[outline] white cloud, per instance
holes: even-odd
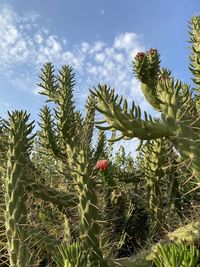
[[[29,84],[37,78],[31,79],[32,75],[39,71],[39,70],[45,62],[50,61],[54,63],[56,67],[65,64],[69,64],[75,69],[77,80],[77,90],[82,92],[81,99],[84,103],[88,91],[88,87],[91,88],[99,83],[106,83],[115,88],[117,93],[124,95],[130,103],[133,98],[136,103],[148,108],[149,107],[140,91],[138,81],[133,77],[131,61],[137,52],[145,49],[142,35],[131,32],[120,33],[114,37],[112,42],[108,44],[103,41],[89,42],[84,41],[76,45],[69,49],[67,39],[65,38],[61,39],[44,26],[40,26],[45,24],[37,14],[31,14],[21,16],[14,11],[11,7],[7,6],[0,10],[0,68],[1,72],[9,73],[13,83],[20,88],[32,88],[35,93],[35,86]],[[19,74],[19,70],[24,71],[26,68],[25,75]],[[27,70],[30,70],[29,75]]]
[[[141,44],[142,36],[135,33],[131,33],[127,32],[126,33],[120,34],[119,35],[115,37],[114,44],[114,46],[115,48],[124,50],[132,57],[134,57],[138,51],[137,48],[138,47],[140,47],[141,48]],[[142,47],[143,48],[144,48],[143,46]]]
[[[95,43],[91,45],[90,48],[89,53],[92,54],[96,53],[103,49],[104,46],[105,48],[105,46],[104,42],[100,41],[96,42],[93,42]]]
[[[105,83],[116,89],[116,93],[125,97],[129,103],[133,100],[143,109],[152,113],[151,107],[146,101],[139,87],[139,82],[134,78],[132,68],[132,61],[137,52],[145,49],[143,36],[132,32],[128,32],[117,34],[109,44],[101,40],[94,42],[84,41],[69,48],[67,38],[60,38],[44,25],[45,24],[41,17],[37,14],[19,15],[8,5],[0,10],[0,72],[17,88],[36,94],[37,90],[35,85],[37,82],[37,75],[40,69],[45,62],[50,61],[57,67],[68,64],[72,66],[76,74],[76,84],[75,97],[80,107],[84,105],[88,92],[88,88],[92,88],[99,83]],[[118,142],[115,146],[115,151],[122,144],[125,146],[127,151],[131,151],[136,145],[136,140],[131,141],[126,141]],[[101,9],[101,15],[105,15],[105,10]],[[9,105],[4,102],[4,106]]]
[[[37,33],[36,35],[35,33],[35,41],[37,44],[41,44],[43,41],[43,36],[41,34]]]
[[[95,55],[95,59],[96,61],[101,63],[104,62],[105,58],[105,54],[103,53],[98,53]]]
[[[88,51],[90,47],[90,45],[86,42],[82,42],[81,45],[81,51],[84,53],[88,52]]]

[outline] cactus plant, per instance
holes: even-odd
[[[10,261],[10,266],[17,267],[29,266],[30,256],[27,246],[26,219],[27,214],[26,207],[26,200],[27,196],[26,191],[26,173],[27,163],[30,152],[31,145],[33,137],[34,136],[30,136],[33,128],[33,123],[28,123],[29,115],[22,111],[18,112],[9,113],[9,146],[7,158],[7,175],[5,181],[5,202],[6,206],[5,215],[5,224],[7,240],[7,243]]]
[[[55,261],[57,265],[57,267],[87,267],[88,265],[88,252],[84,252],[81,246],[78,242],[67,245],[69,244],[63,244],[59,247],[58,248],[58,252],[55,253],[54,256]]]
[[[48,257],[51,253],[57,258],[59,245],[60,254],[57,264],[69,266],[109,266],[107,254],[115,254],[119,256],[130,255],[151,238],[147,233],[150,228],[160,234],[170,220],[185,222],[185,216],[191,216],[192,210],[198,211],[198,198],[200,175],[200,147],[199,140],[200,128],[199,111],[200,107],[199,86],[200,63],[199,52],[200,16],[194,16],[190,25],[191,48],[190,67],[196,88],[192,89],[187,85],[173,78],[170,71],[160,67],[160,55],[156,49],[138,53],[134,59],[133,68],[136,77],[141,83],[141,89],[146,99],[156,111],[160,112],[160,119],[154,119],[146,113],[142,114],[140,108],[133,102],[130,109],[126,100],[120,98],[106,85],[100,85],[88,96],[85,116],[74,109],[73,92],[75,82],[73,70],[68,66],[63,66],[56,76],[52,63],[47,63],[42,70],[40,87],[42,95],[47,96],[47,102],[51,101],[53,109],[46,105],[40,111],[40,126],[37,143],[41,151],[31,153],[33,139],[30,135],[34,124],[28,122],[29,117],[26,112],[10,112],[7,125],[0,119],[0,159],[2,163],[0,167],[0,209],[5,216],[0,216],[0,251],[5,254],[0,261],[6,261],[5,242],[8,250],[10,266],[29,266],[37,265],[37,255]],[[199,256],[192,245],[189,255],[185,245],[179,247],[170,243],[182,240],[188,243],[199,245],[200,230],[199,219],[168,234],[167,248],[162,241],[144,254],[143,259],[137,257],[134,261],[126,260],[117,261],[123,266],[149,266],[156,257],[155,264],[162,266],[161,260],[168,259],[171,252],[173,263],[176,267],[181,264],[174,258],[175,254],[186,259],[182,264],[194,266]],[[123,147],[119,152],[115,162],[108,150],[104,130],[112,130],[111,143],[123,139],[128,140],[136,137],[141,141],[138,150],[142,151],[140,165],[135,165],[131,158],[126,158]],[[95,108],[104,115],[104,120],[95,123],[100,130],[96,147],[93,147]],[[107,253],[102,245],[103,241],[115,243]],[[146,209],[145,195],[149,201]],[[159,248],[159,255],[152,249]],[[30,222],[33,217],[37,219],[35,223]],[[183,216],[178,218],[174,211]],[[193,254],[194,262],[189,258]],[[146,192],[144,185],[146,179]],[[35,253],[33,258],[30,253]],[[38,249],[42,250],[37,254]]]
[[[161,186],[164,175],[163,167],[165,166],[164,157],[165,157],[164,150],[163,139],[158,139],[150,141],[150,143],[143,147],[144,157],[143,161],[144,167],[145,177],[147,181],[146,183],[147,189],[147,196],[149,211],[150,209],[152,231],[158,233],[164,225],[165,219],[164,220],[163,207],[162,186]]]
[[[157,233],[162,230],[168,228],[167,223],[167,217],[170,213],[173,217],[175,214],[181,215],[180,199],[179,184],[177,178],[178,174],[179,175],[176,162],[176,157],[175,153],[173,149],[173,146],[167,139],[164,138],[152,140],[143,145],[141,150],[143,151],[142,165],[144,166],[144,171],[146,180],[148,205],[150,212],[152,223],[151,227],[153,231]],[[166,205],[168,207],[166,210]]]
[[[54,70],[52,65],[48,63],[43,68],[41,77],[42,81],[40,85],[42,88],[41,94],[46,95],[49,101],[53,101],[56,106],[54,119],[52,119],[51,111],[48,107],[44,107],[41,111],[41,138],[43,146],[54,155],[56,159],[66,166],[67,166],[73,183],[75,183],[79,198],[78,203],[78,209],[80,220],[80,238],[86,250],[89,250],[91,266],[107,266],[106,262],[103,258],[98,239],[99,230],[100,228],[98,223],[99,217],[98,212],[97,199],[95,189],[95,181],[93,175],[93,170],[97,156],[91,145],[93,133],[94,121],[94,112],[95,112],[93,96],[89,95],[87,102],[87,111],[84,121],[81,117],[79,113],[75,111],[73,99],[74,75],[70,66],[63,66],[58,76],[54,76]],[[62,173],[68,178],[63,168]]]
[[[141,142],[140,148],[144,141],[153,142],[157,142],[156,140],[164,138],[170,142],[181,157],[184,165],[189,171],[191,175],[190,179],[193,179],[194,189],[190,191],[199,191],[200,171],[200,167],[199,163],[200,159],[199,128],[200,130],[199,111],[199,50],[200,16],[196,16],[192,18],[190,26],[191,45],[192,51],[190,57],[190,69],[193,75],[193,80],[196,86],[195,91],[191,90],[188,85],[172,77],[171,70],[160,68],[160,55],[156,49],[151,49],[146,52],[139,52],[135,57],[133,64],[133,70],[136,77],[141,83],[141,89],[146,99],[154,109],[160,113],[160,120],[154,119],[145,112],[142,114],[139,106],[135,105],[133,100],[132,106],[128,108],[127,100],[115,94],[115,90],[105,85],[100,85],[91,91],[96,98],[96,109],[105,117],[100,121],[96,121],[96,127],[104,131],[109,130],[118,132],[118,135],[109,140],[113,143],[122,139],[127,140],[137,137]],[[180,196],[172,197],[179,192],[171,190],[171,202],[168,204],[172,205],[173,201]],[[171,179],[171,185],[178,181],[171,176],[167,176]],[[178,208],[180,212],[180,204]],[[176,183],[176,190],[178,185]]]
[[[141,140],[150,140],[164,137],[169,139],[180,154],[184,160],[188,161],[191,169],[197,181],[200,179],[199,158],[200,154],[199,139],[199,135],[196,130],[199,126],[199,122],[195,116],[195,107],[191,104],[188,109],[188,103],[194,102],[188,86],[171,77],[171,71],[164,69],[160,69],[159,62],[160,62],[157,50],[152,49],[146,53],[138,53],[135,58],[134,65],[134,71],[137,77],[141,82],[141,87],[147,101],[157,110],[162,113],[162,121],[156,121],[154,120],[144,112],[144,120],[141,116],[141,110],[132,101],[132,108],[128,109],[126,100],[123,101],[122,96],[118,101],[118,97],[113,90],[112,90],[105,85],[99,85],[98,88],[92,91],[97,100],[96,109],[104,115],[104,120],[97,122],[97,124],[107,123],[107,126],[103,126],[97,125],[98,128],[105,130],[116,130],[120,132],[120,135],[110,141],[117,141],[121,139],[132,139],[134,136]]]
[[[156,266],[157,267],[196,267],[200,256],[200,251],[193,246],[195,245],[191,245],[188,249],[185,243],[178,244],[170,243],[171,244],[162,245],[158,245],[158,250],[155,256],[154,262]]]

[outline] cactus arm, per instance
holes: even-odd
[[[73,88],[75,84],[74,75],[72,68],[68,66],[63,66],[59,72],[59,74],[57,78],[59,83],[58,90],[58,100],[56,109],[56,113],[57,125],[60,139],[63,147],[65,147],[67,143],[68,144],[72,145],[72,142],[76,142],[75,138],[76,134],[76,120],[74,104],[73,97]]]
[[[8,250],[10,259],[10,266],[15,267],[27,267],[30,259],[26,243],[26,238],[27,238],[25,229],[27,212],[26,209],[26,200],[27,196],[26,191],[26,173],[27,159],[30,153],[30,150],[33,137],[29,136],[33,128],[33,123],[28,124],[28,120],[29,116],[25,112],[21,111],[21,112],[16,111],[11,114],[9,112],[9,136],[8,143],[9,145],[7,157],[7,174],[5,184],[5,202],[6,206],[5,215],[5,224]]]
[[[158,86],[160,93],[162,98],[165,99],[164,104],[162,104],[162,109],[164,113],[162,117],[164,122],[168,127],[171,134],[169,138],[184,160],[186,160],[190,166],[191,171],[196,177],[198,181],[200,178],[200,165],[199,167],[200,152],[199,135],[197,131],[193,128],[190,116],[187,116],[187,112],[184,112],[186,106],[187,108],[187,103],[190,99],[189,89],[183,91],[182,83],[176,82],[170,77],[165,73],[159,81]]]
[[[50,202],[55,205],[59,208],[59,210],[63,212],[63,210],[76,207],[77,205],[77,200],[68,194],[65,193],[49,187],[50,186],[45,186],[44,184],[37,182],[32,181],[27,184],[27,190],[34,195],[34,197],[42,199],[43,201],[47,201]]]
[[[89,266],[93,267],[94,266],[107,267],[107,263],[103,256],[100,246],[99,239],[100,230],[99,219],[99,214],[97,197],[96,192],[96,182],[93,176],[93,169],[94,167],[89,148],[89,144],[85,142],[80,144],[80,147],[74,146],[73,148],[69,146],[70,151],[71,159],[70,165],[72,170],[73,177],[75,178],[76,187],[78,194],[79,198],[78,209],[80,220],[79,228],[80,230],[80,240],[82,241],[84,249],[89,252],[91,262]]]
[[[38,85],[42,87],[41,93],[49,98],[47,101],[53,101],[56,105],[55,112],[56,126],[53,130],[52,119],[48,129],[44,124],[44,129],[47,133],[51,130],[50,135],[52,137],[54,133],[54,137],[48,142],[54,150],[55,155],[57,155],[57,152],[60,151],[64,152],[66,159],[66,144],[71,145],[77,141],[75,137],[77,136],[76,129],[77,131],[76,124],[76,117],[74,109],[73,92],[73,88],[75,84],[74,78],[74,74],[70,66],[63,66],[59,72],[59,73],[56,77],[52,72],[53,67],[51,64],[47,63],[42,70],[42,74],[40,77],[43,81]],[[56,137],[55,131],[57,131],[57,138],[59,139],[59,143],[58,150],[55,145],[56,141],[55,135]],[[50,119],[51,117],[50,113],[49,115]],[[48,69],[51,68],[51,71]]]
[[[46,149],[55,155],[56,158],[62,158],[63,156],[61,152],[62,151],[58,143],[58,138],[55,133],[55,128],[54,130],[55,125],[54,121],[51,118],[51,114],[50,109],[46,106],[45,106],[41,109],[40,114],[41,122],[40,124],[41,130],[39,134],[41,141],[41,145]]]
[[[98,138],[94,153],[93,157],[93,161],[95,165],[96,163],[101,157],[104,158],[106,157],[105,147],[106,143],[106,136],[104,131],[99,131],[98,134]]]
[[[191,52],[189,59],[190,59],[190,64],[189,68],[193,75],[193,82],[197,85],[196,90],[199,97],[200,91],[200,16],[193,16],[190,23],[189,28],[190,30],[189,35],[190,33]]]
[[[135,58],[135,60],[133,63],[133,69],[136,76],[141,82],[141,89],[146,99],[151,105],[156,110],[160,111],[160,104],[161,102],[158,97],[156,89],[157,84],[157,80],[159,72],[159,67],[160,63],[159,54],[157,50],[155,49],[150,49],[146,54],[142,52],[138,53]]]
[[[57,83],[56,78],[54,74],[54,68],[52,64],[50,63],[46,63],[42,69],[41,71],[42,73],[40,77],[41,81],[42,82],[37,85],[42,88],[41,91],[39,93],[48,97],[48,101],[57,101]]]
[[[147,197],[148,205],[151,217],[152,224],[152,232],[159,232],[164,224],[163,204],[162,202],[161,179],[163,178],[164,174],[163,170],[162,169],[164,161],[164,159],[162,155],[164,146],[163,147],[164,140],[162,139],[155,139],[157,140],[153,140],[144,146],[142,150],[143,150],[143,163],[146,181],[147,195]]]
[[[81,233],[80,239],[82,240],[85,250],[89,250],[90,255],[91,259],[91,267],[94,266],[107,267],[107,263],[103,257],[98,238],[100,231],[100,226],[98,222],[99,218],[99,213],[97,203],[97,198],[95,190],[96,189],[96,185],[95,181],[93,177],[91,177],[92,170],[90,165],[88,165],[87,157],[87,150],[82,149],[78,154],[75,173],[77,182],[77,190],[79,194],[79,203],[78,207],[80,216],[80,235]]]
[[[86,112],[86,116],[83,125],[83,133],[81,135],[82,142],[86,142],[84,143],[87,144],[87,147],[90,148],[92,143],[92,139],[94,127],[95,108],[94,100],[94,97],[92,94],[88,96],[87,104],[86,105],[87,110]]]
[[[149,140],[157,138],[165,137],[169,135],[169,131],[165,124],[147,119],[145,120],[141,119],[140,109],[133,104],[132,109],[126,112],[124,112],[120,105],[116,103],[117,97],[113,97],[113,93],[110,89],[105,86],[99,86],[99,90],[95,90],[93,93],[96,97],[97,100],[96,109],[103,114],[106,122],[107,122],[108,126],[102,126],[96,125],[96,127],[106,131],[108,129],[113,130],[117,130],[121,132],[121,136],[119,136],[119,139],[126,138],[130,139],[136,137],[142,140]],[[116,141],[116,139],[112,141]]]

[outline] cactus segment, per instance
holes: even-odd
[[[78,194],[78,211],[80,219],[80,240],[85,250],[88,250],[90,257],[90,266],[99,266],[103,267],[107,265],[106,261],[103,256],[100,246],[98,238],[100,226],[98,222],[99,218],[98,212],[97,198],[95,190],[96,183],[92,176],[94,164],[94,159],[98,159],[99,150],[97,154],[92,148],[92,141],[94,122],[95,108],[94,97],[91,93],[88,98],[86,107],[87,109],[85,119],[82,119],[80,115],[75,111],[73,99],[74,75],[71,67],[67,66],[63,66],[56,79],[57,86],[55,92],[54,88],[52,93],[46,93],[50,90],[44,86],[49,82],[44,82],[46,77],[43,72],[43,80],[42,87],[48,98],[53,94],[55,95],[54,100],[56,106],[55,111],[55,120],[51,118],[52,116],[49,110],[46,113],[48,118],[47,123],[43,123],[43,132],[47,133],[43,137],[44,146],[51,149],[56,158],[60,150],[62,156],[61,161],[67,165],[74,184]],[[56,201],[57,192],[51,190],[47,190],[46,195],[47,201],[49,200],[62,208],[69,203],[60,196]],[[41,197],[42,192],[37,190],[37,194]],[[36,187],[36,183],[31,185]],[[114,97],[114,92],[111,96]],[[51,87],[53,89],[53,83]]]
[[[33,128],[33,122],[28,123],[29,115],[25,112],[21,111],[21,112],[16,111],[9,114],[9,135],[8,140],[7,169],[7,174],[5,182],[5,202],[6,206],[5,215],[5,224],[7,240],[7,244],[10,261],[10,266],[15,267],[25,267],[29,266],[30,257],[26,241],[27,237],[26,228],[26,218],[27,214],[26,207],[26,201],[27,197],[26,188],[26,179],[27,181],[26,172],[27,164],[30,153],[31,145],[33,140],[33,136],[30,136]]]
[[[133,105],[132,110],[127,111],[124,115],[123,110],[118,104],[111,100],[111,95],[113,94],[112,90],[106,86],[100,86],[99,84],[98,90],[93,91],[93,93],[97,98],[97,102],[96,106],[97,110],[103,114],[106,122],[108,123],[108,126],[103,126],[97,125],[97,128],[104,130],[108,129],[111,130],[117,130],[121,132],[121,136],[117,137],[116,141],[126,137],[130,139],[136,137],[142,140],[150,140],[156,138],[160,138],[169,135],[168,129],[165,125],[159,122],[141,119],[141,112],[139,108]],[[112,140],[115,141],[112,137]]]

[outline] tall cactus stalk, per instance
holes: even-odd
[[[26,218],[27,214],[26,205],[27,194],[26,193],[26,170],[27,160],[30,153],[30,149],[32,141],[32,137],[29,136],[33,128],[33,123],[28,123],[29,116],[24,112],[16,112],[9,114],[9,145],[7,158],[7,175],[5,181],[5,202],[6,206],[5,215],[5,224],[7,240],[7,243],[11,267],[25,267],[29,266],[30,257],[27,245],[26,224],[27,223]]]
[[[98,239],[98,236],[100,228],[98,223],[99,217],[97,198],[95,190],[96,184],[92,174],[95,162],[98,158],[98,156],[92,148],[92,141],[94,122],[94,116],[95,112],[93,96],[91,94],[88,98],[87,105],[87,111],[84,121],[81,117],[79,113],[75,111],[73,98],[74,76],[72,69],[68,66],[63,66],[59,72],[58,76],[54,76],[54,70],[52,65],[48,63],[43,68],[41,77],[42,81],[40,85],[42,88],[41,94],[46,95],[49,101],[53,101],[56,105],[54,119],[49,107],[44,107],[41,111],[41,117],[42,121],[40,125],[42,126],[41,137],[44,147],[54,155],[57,160],[61,161],[62,165],[68,167],[68,173],[72,179],[71,182],[75,183],[79,198],[78,205],[78,209],[80,220],[80,239],[82,240],[85,250],[89,251],[90,257],[90,262],[91,266],[107,266],[107,264],[103,257]],[[67,179],[68,176],[63,168],[63,172]]]
[[[172,145],[167,139],[164,138],[152,140],[146,144],[142,147],[143,155],[143,159],[142,163],[144,167],[144,171],[146,180],[148,206],[150,211],[153,231],[158,232],[163,228],[167,228],[166,219],[166,215],[173,212],[175,211],[179,216],[180,212],[180,194],[178,186],[177,175],[178,175],[177,171],[176,157],[174,153]],[[166,195],[168,200],[164,202],[163,193],[167,190]],[[168,206],[167,214],[164,211],[164,207],[167,202]]]
[[[190,64],[189,68],[193,75],[193,79],[192,79],[196,86],[195,88],[196,94],[196,105],[198,109],[198,113],[199,112],[199,108],[200,102],[199,104],[200,98],[199,99],[200,89],[200,17],[198,16],[194,16],[191,21],[190,24],[189,28],[190,30],[189,35],[190,33],[191,52],[190,57]]]
[[[79,203],[78,207],[80,216],[80,237],[86,250],[89,250],[90,252],[91,267],[99,266],[106,267],[107,265],[106,261],[103,258],[102,251],[100,250],[98,236],[100,232],[99,219],[99,214],[97,198],[95,193],[96,187],[95,178],[91,176],[91,171],[89,166],[87,167],[88,164],[86,160],[86,156],[84,150],[79,152],[78,159],[76,179],[77,179],[77,186],[79,194]]]
[[[154,140],[143,148],[144,153],[144,157],[143,161],[146,181],[147,195],[148,206],[150,211],[152,231],[158,233],[164,225],[164,224],[163,201],[161,185],[164,174],[162,167],[162,163],[164,162],[164,155],[162,154],[163,146],[163,140],[161,139],[158,139]]]

